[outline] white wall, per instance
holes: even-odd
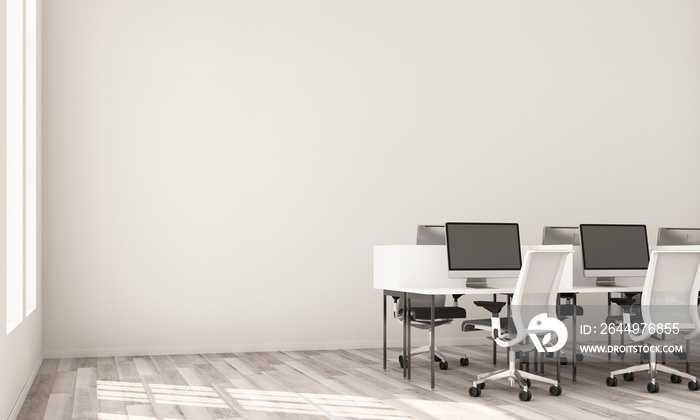
[[[542,226],[600,222],[647,223],[652,241],[659,226],[700,226],[700,24],[700,2],[689,1],[369,1],[65,0],[44,5],[44,344],[47,355],[86,355],[180,351],[289,349],[381,345],[380,292],[372,289],[372,245],[414,243],[416,224],[450,221],[519,221],[524,245],[539,243]],[[462,337],[455,327],[450,337]]]
[[[38,370],[42,360],[42,294],[41,281],[42,277],[41,264],[37,268],[37,308],[18,325],[10,334],[6,334],[6,236],[6,207],[5,203],[6,191],[6,149],[4,143],[6,128],[6,106],[5,95],[6,65],[5,61],[6,53],[6,11],[5,2],[1,2],[0,11],[0,133],[3,133],[3,144],[0,148],[0,327],[0,398],[0,419],[15,418]],[[39,107],[37,131],[38,161],[41,162],[41,44],[39,36],[38,79],[38,101]],[[41,262],[41,218],[37,226],[38,238],[38,252],[37,259]],[[38,193],[39,219],[41,216],[41,183],[39,180]],[[38,7],[38,19],[41,23],[41,0],[36,2]],[[41,167],[39,163],[37,178],[41,181]],[[39,22],[37,32],[41,33],[41,26]]]

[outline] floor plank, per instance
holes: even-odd
[[[390,349],[386,372],[382,367],[382,349],[373,349],[225,354],[145,356],[44,360],[18,416],[19,420],[60,419],[189,419],[193,420],[330,418],[335,419],[374,418],[387,420],[484,418],[504,420],[534,418],[551,419],[564,417],[570,420],[600,418],[684,419],[693,417],[700,403],[700,392],[688,391],[686,384],[671,384],[665,375],[659,375],[660,393],[650,395],[646,390],[647,377],[640,373],[634,382],[619,381],[618,387],[608,388],[604,382],[610,371],[629,365],[630,361],[579,363],[577,383],[571,382],[571,365],[561,367],[563,395],[556,397],[549,396],[548,385],[536,383],[532,386],[533,401],[519,402],[517,389],[511,388],[507,382],[489,382],[479,398],[469,397],[468,390],[477,375],[494,370],[490,345],[441,348],[449,361],[449,370],[436,370],[436,389],[429,388],[430,362],[423,356],[412,359],[412,380],[405,379],[398,363],[398,349]],[[546,366],[546,376],[555,377],[555,365],[550,361]],[[470,359],[470,366],[460,366],[458,360],[466,354]],[[505,366],[505,353],[499,353],[498,368]],[[700,368],[700,363],[693,363],[691,372]]]

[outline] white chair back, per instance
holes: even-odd
[[[700,319],[697,308],[698,291],[700,287],[700,246],[689,246],[682,250],[656,250],[652,251],[641,300],[642,316],[645,323],[650,324],[678,324],[681,330],[689,331],[700,328]]]
[[[511,303],[511,318],[518,333],[515,342],[519,341],[520,337],[525,335],[526,329],[533,318],[538,315],[546,312],[548,317],[557,318],[556,307],[559,287],[567,257],[571,256],[573,251],[557,250],[530,250],[526,252],[520,273]]]

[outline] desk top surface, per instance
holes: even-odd
[[[514,287],[475,288],[460,287],[450,288],[431,288],[414,287],[410,288],[404,288],[384,289],[386,294],[392,291],[400,293],[409,293],[425,295],[449,295],[453,294],[470,295],[482,295],[505,294],[510,294],[514,293]],[[618,293],[641,292],[644,286],[613,286],[609,287],[603,286],[592,286],[578,287],[574,286],[571,290],[561,290],[560,293]]]
[[[413,287],[411,288],[405,288],[385,289],[385,292],[394,291],[400,293],[409,293],[429,295],[448,295],[452,294],[471,295],[481,295],[504,294],[514,293],[514,288],[469,288],[465,287],[445,288],[431,288]]]
[[[578,287],[574,286],[570,292],[579,293],[607,293],[605,292],[617,293],[642,292],[643,288],[642,284],[637,286],[590,286]]]

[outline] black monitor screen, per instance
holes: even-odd
[[[611,225],[581,224],[580,229],[584,269],[591,270],[604,270],[608,269],[621,270],[647,269],[649,260],[649,252],[646,225]]]
[[[446,223],[446,233],[449,270],[519,270],[521,266],[521,255],[518,223]]]

